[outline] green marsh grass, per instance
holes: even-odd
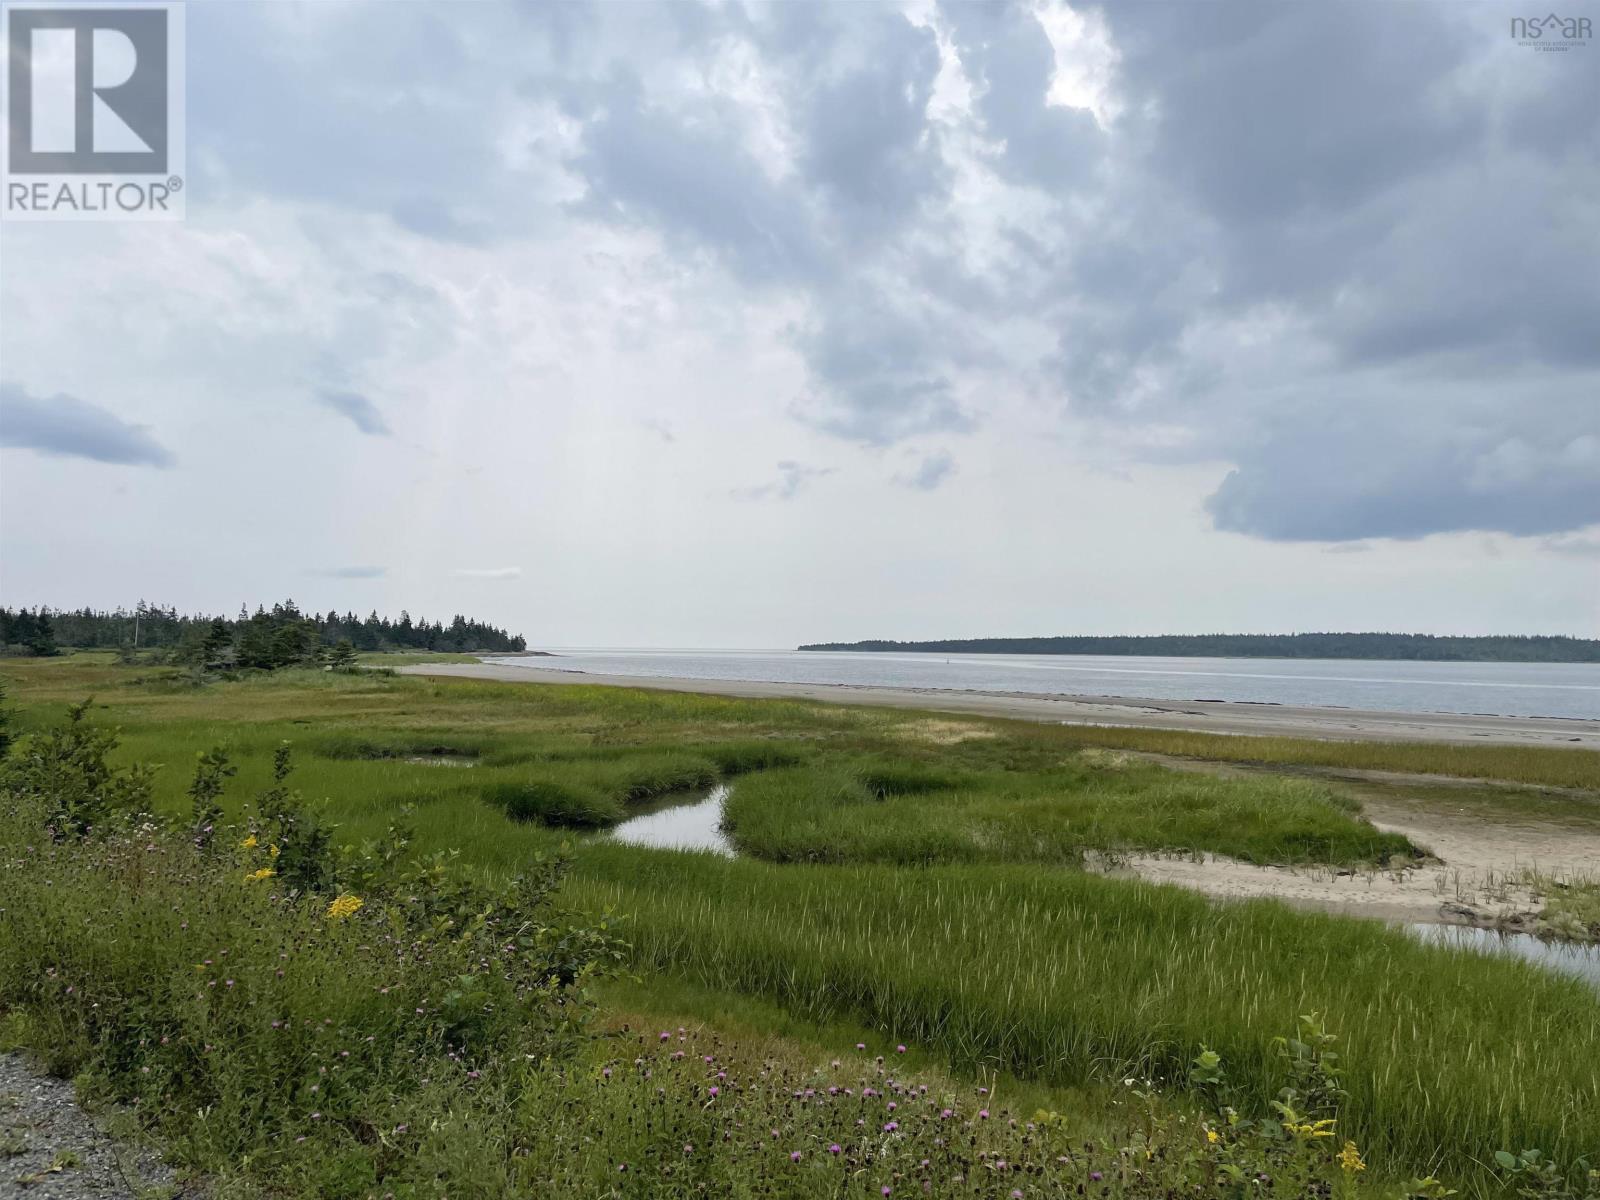
[[[1000,1070],[1050,1085],[1089,1086],[1146,1072],[1175,1087],[1200,1042],[1216,1046],[1252,1102],[1267,1100],[1281,1081],[1266,1041],[1315,1009],[1348,1044],[1351,1129],[1375,1152],[1374,1173],[1434,1167],[1488,1191],[1483,1163],[1496,1149],[1534,1146],[1566,1157],[1600,1148],[1600,996],[1528,965],[1424,946],[1379,926],[1294,912],[1268,901],[1221,907],[1179,890],[1090,876],[1058,866],[1088,844],[1224,849],[1244,857],[1364,857],[1364,829],[1348,801],[1303,780],[1203,779],[1084,750],[1128,748],[1250,761],[1407,769],[1573,787],[1600,756],[1563,750],[1296,742],[934,718],[928,714],[582,686],[539,686],[295,671],[197,688],[170,671],[85,655],[51,662],[6,661],[19,729],[37,731],[93,692],[96,720],[123,727],[122,760],[162,763],[154,800],[164,813],[182,813],[197,751],[224,745],[240,769],[226,798],[231,806],[269,785],[272,750],[287,739],[297,750],[293,785],[352,841],[379,836],[401,805],[412,804],[418,851],[457,847],[467,869],[505,879],[575,836],[569,828],[512,819],[485,792],[536,779],[590,791],[618,808],[694,778],[735,775],[733,825],[755,851],[875,859],[855,866],[786,866],[579,841],[562,902],[592,913],[609,906],[628,916],[636,969],[771,1001],[807,1020],[861,1022],[970,1071]],[[426,765],[404,750],[450,747],[473,766]],[[972,737],[929,737],[931,725],[977,731]]]
[[[668,969],[698,983],[771,997],[808,1020],[861,1019],[895,1037],[939,1048],[961,1069],[994,1069],[1068,1086],[1144,1074],[1175,1084],[1200,1042],[1218,1049],[1251,1099],[1264,1104],[1284,1082],[1259,1033],[1289,1027],[1301,1013],[1320,1009],[1345,1042],[1350,1133],[1391,1167],[1407,1164],[1480,1177],[1490,1148],[1521,1141],[1570,1158],[1600,1146],[1600,996],[1580,981],[1556,977],[1527,964],[1429,947],[1378,924],[1297,912],[1267,901],[1218,907],[1181,890],[1067,872],[1011,867],[796,867],[597,845],[585,848],[568,890],[572,900],[629,914],[638,967]]]
[[[1256,863],[1354,865],[1413,857],[1418,852],[1400,835],[1380,832],[1358,816],[1355,805],[1321,783],[1271,778],[1217,779],[1141,763],[1108,766],[1077,761],[1027,772],[937,770],[926,765],[836,758],[823,765],[767,771],[742,782],[724,804],[724,823],[738,849],[777,862],[882,862],[903,865],[968,862],[1077,864],[1086,852],[1205,850]]]

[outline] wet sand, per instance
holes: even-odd
[[[1105,866],[1106,873],[1178,885],[1223,899],[1271,898],[1297,906],[1346,915],[1412,923],[1464,924],[1492,928],[1530,928],[1542,905],[1540,893],[1528,885],[1525,871],[1558,880],[1591,881],[1600,859],[1600,831],[1534,821],[1492,823],[1406,804],[1365,799],[1362,814],[1381,830],[1402,834],[1435,860],[1393,871],[1260,866],[1211,855],[1126,855]]]
[[[1185,730],[1225,734],[1343,740],[1396,741],[1545,746],[1600,749],[1600,720],[1402,713],[1217,701],[1175,701],[1096,696],[1059,696],[1022,693],[603,675],[542,668],[481,663],[477,664],[427,664],[395,668],[399,673],[523,683],[583,684],[698,693],[745,698],[799,699],[827,703],[879,706],[1061,723]]]

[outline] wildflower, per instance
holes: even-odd
[[[241,849],[254,849],[258,844],[258,840],[255,834],[252,833],[240,842]]]
[[[980,1109],[978,1115],[980,1119],[987,1120],[990,1115],[988,1109],[984,1108],[985,1109]]]
[[[791,1152],[789,1157],[792,1162],[800,1162],[802,1155],[801,1151],[796,1150]]]
[[[330,920],[343,920],[355,914],[365,904],[360,898],[344,892],[328,904],[327,915]]]
[[[867,1048],[864,1043],[857,1043],[855,1048],[859,1051],[863,1051]]]
[[[1099,1182],[1103,1180],[1103,1174],[1099,1171],[1090,1171],[1090,1180],[1094,1182]]]
[[[1220,1137],[1216,1131],[1208,1128],[1206,1131],[1207,1142],[1214,1145],[1220,1141]]]
[[[830,1154],[837,1155],[842,1152],[842,1147],[837,1143],[832,1143],[828,1148]]]
[[[885,1132],[894,1132],[898,1130],[899,1126],[897,1122],[891,1120],[882,1127]]]
[[[276,872],[270,868],[261,868],[247,876],[247,880],[263,880],[274,876]]]
[[[280,851],[280,847],[275,844],[269,846],[269,857],[275,860],[279,857]]]
[[[1347,1139],[1337,1158],[1342,1169],[1348,1174],[1352,1175],[1366,1169],[1366,1165],[1355,1142]]]
[[[902,1044],[897,1046],[897,1053],[904,1054],[907,1052],[907,1047]]]
[[[1286,1127],[1291,1134],[1304,1141],[1334,1137],[1333,1126],[1337,1123],[1331,1118],[1308,1123],[1288,1124]]]

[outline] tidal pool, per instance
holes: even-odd
[[[1600,945],[1547,941],[1526,933],[1508,933],[1468,926],[1428,924],[1417,924],[1410,927],[1415,934],[1427,942],[1483,953],[1505,954],[1527,960],[1563,974],[1573,975],[1600,989]]]
[[[720,829],[723,802],[728,793],[727,785],[719,785],[707,794],[665,802],[616,825],[610,834],[615,840],[629,844],[667,849],[708,851],[731,856],[734,852],[732,844]]]

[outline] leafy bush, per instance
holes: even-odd
[[[274,784],[244,827],[210,826],[203,840],[145,817],[103,811],[73,826],[75,837],[40,837],[67,812],[84,818],[86,781],[105,781],[103,752],[115,739],[94,733],[79,710],[65,729],[43,737],[20,777],[29,787],[0,792],[0,999],[15,1036],[44,1052],[53,1071],[68,1076],[89,1068],[192,1163],[283,1177],[308,1153],[321,1162],[319,1182],[304,1194],[355,1194],[408,1171],[379,1133],[379,1121],[405,1125],[408,1113],[434,1119],[441,1104],[469,1106],[486,1071],[509,1075],[569,1059],[588,1037],[586,981],[619,963],[624,949],[605,922],[572,922],[556,909],[552,895],[566,867],[560,860],[535,860],[524,877],[503,886],[461,876],[446,855],[407,863],[405,829],[393,827],[384,843],[332,856],[301,842],[302,867],[288,870],[301,816],[287,787],[288,754],[280,753]],[[211,813],[227,760],[216,753],[202,757],[196,801]]]
[[[106,758],[118,743],[117,733],[97,727],[86,719],[91,700],[70,707],[67,723],[25,739],[0,769],[0,789],[22,801],[38,801],[44,825],[55,839],[81,837],[103,826],[113,814],[140,809],[148,803],[154,770],[141,764],[121,770],[110,766]]]

